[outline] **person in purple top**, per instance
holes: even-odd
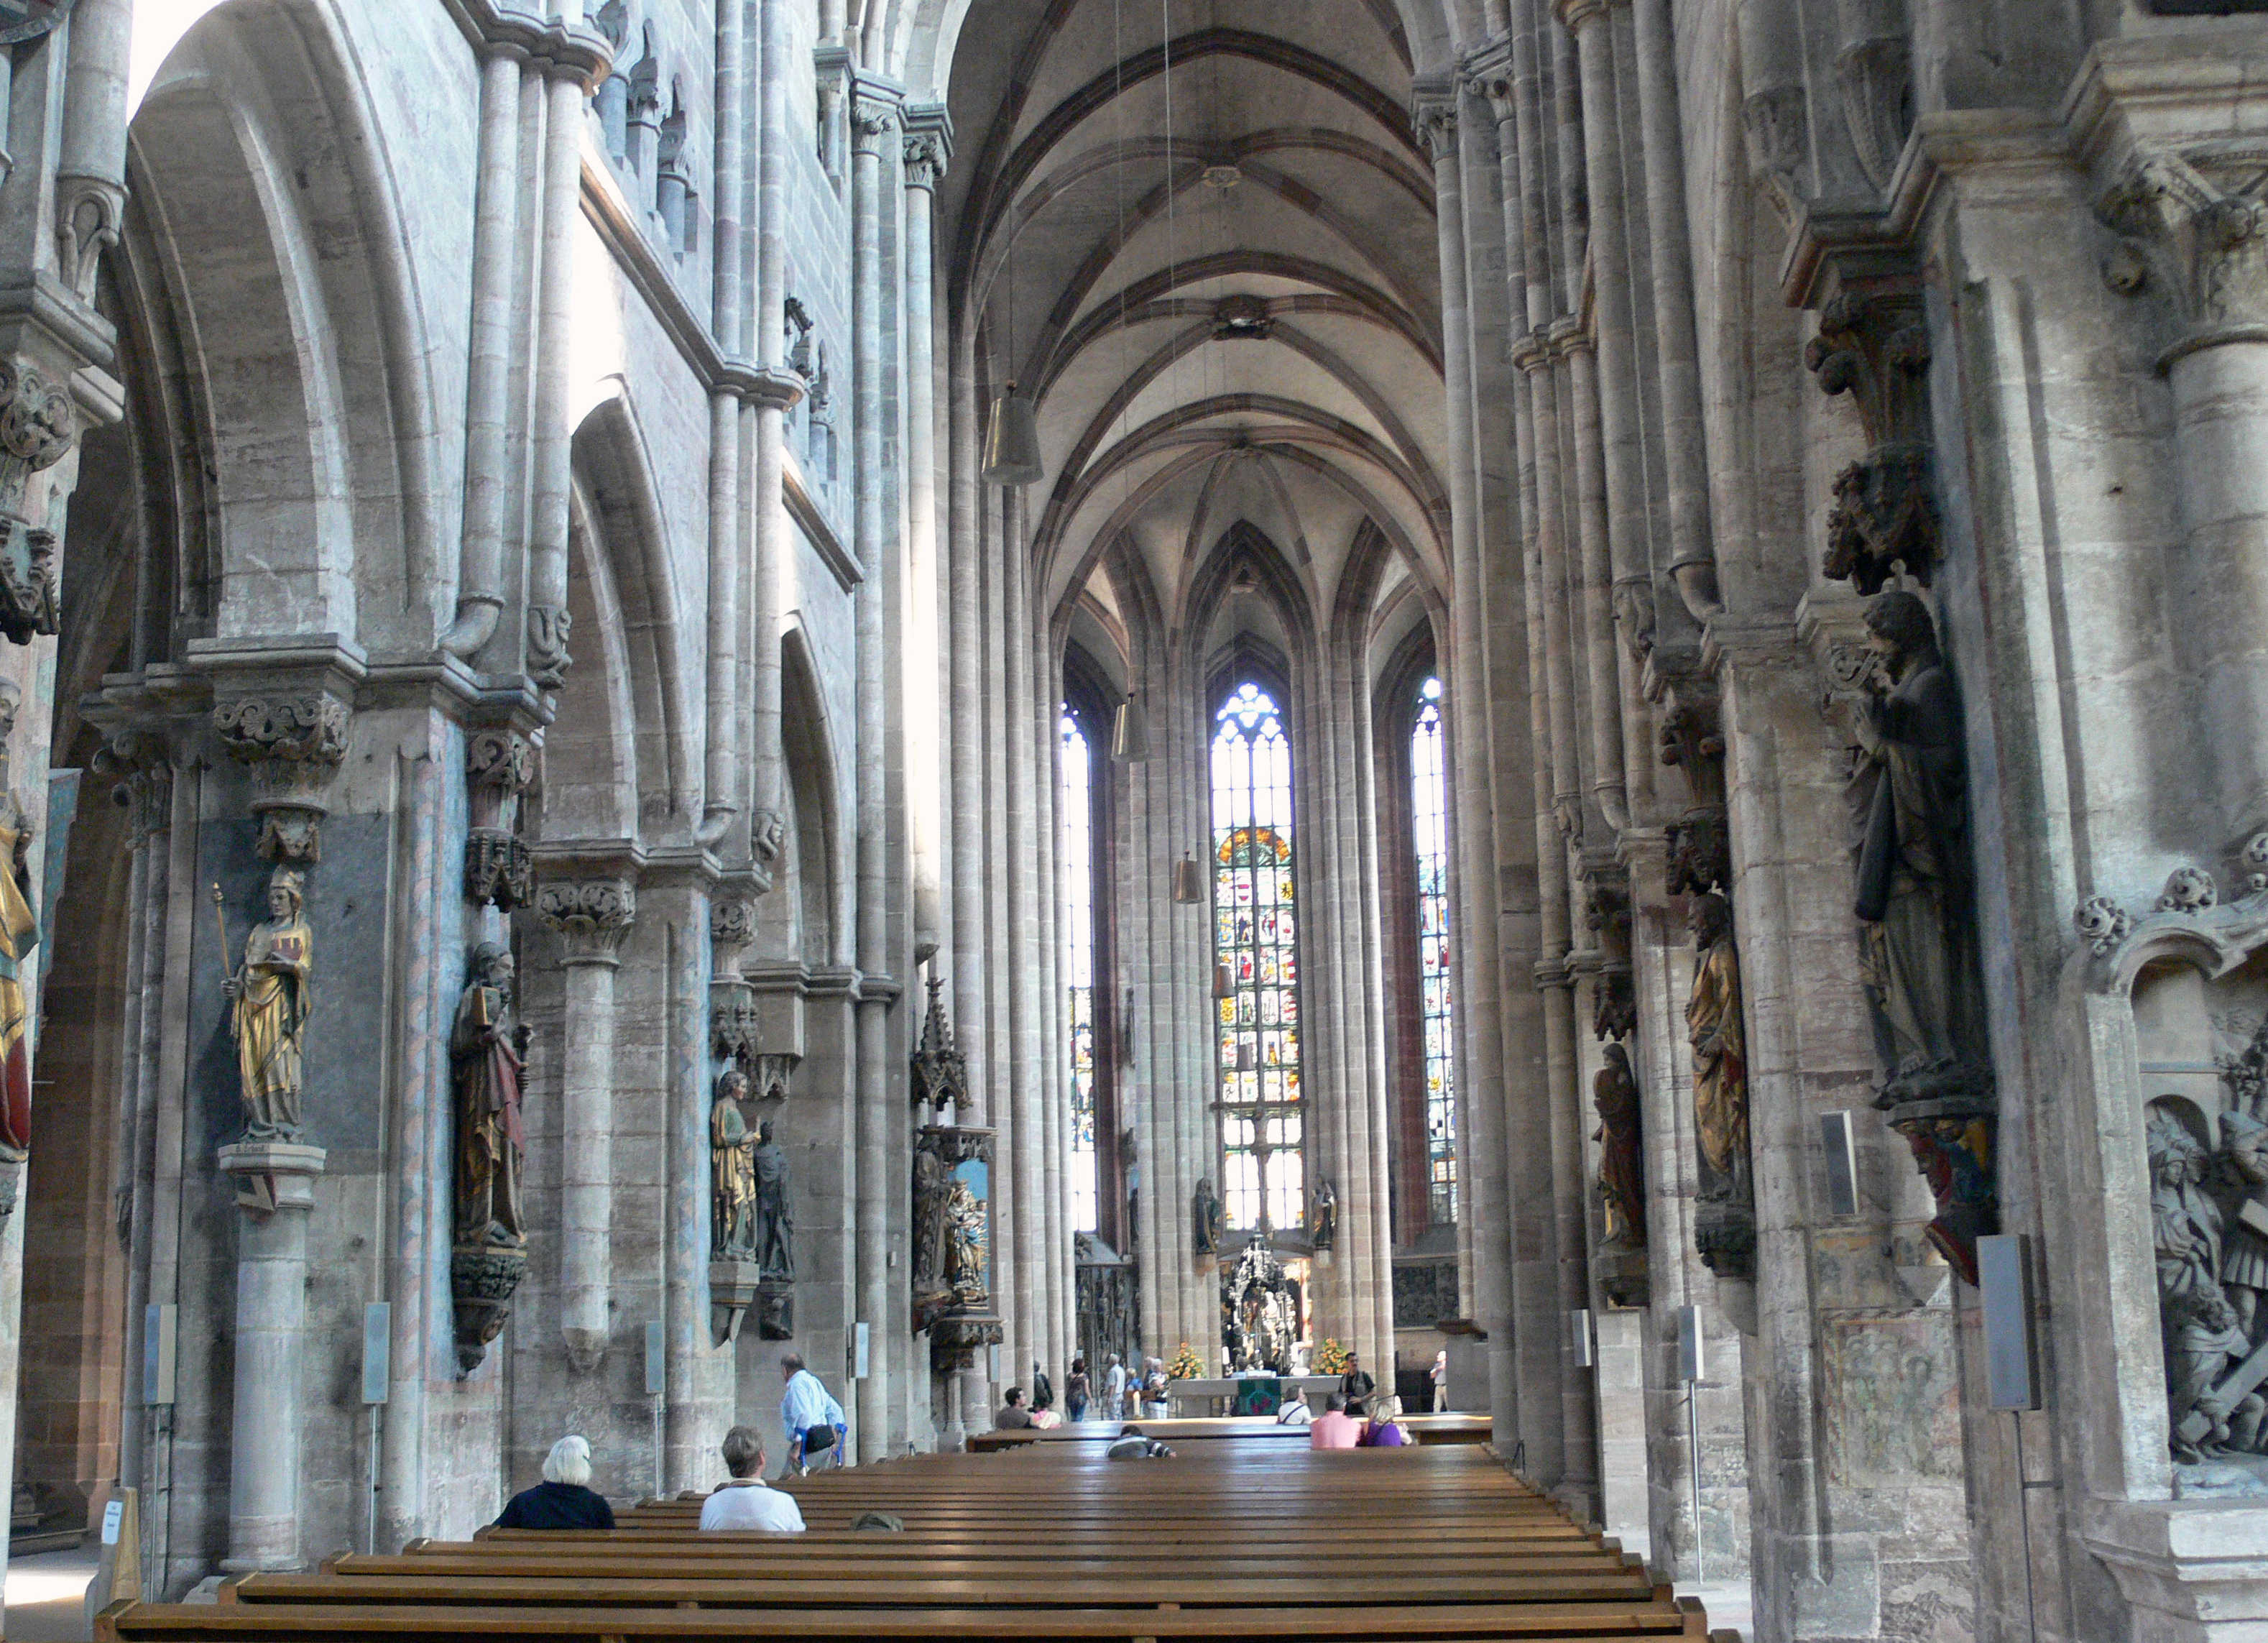
[[[1375,1410],[1359,1440],[1359,1447],[1404,1447],[1410,1444],[1409,1433],[1400,1423],[1402,1406],[1399,1397],[1388,1396],[1375,1402]]]

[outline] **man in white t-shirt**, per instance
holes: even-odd
[[[703,1505],[699,1526],[702,1530],[755,1530],[799,1534],[806,1527],[798,1502],[788,1492],[770,1488],[762,1477],[766,1457],[761,1436],[750,1427],[737,1425],[727,1433],[721,1449],[731,1479],[713,1492]]]
[[[1118,1354],[1114,1352],[1109,1355],[1104,1386],[1105,1405],[1105,1418],[1113,1420],[1123,1419],[1124,1416],[1124,1395],[1128,1380],[1128,1373]]]

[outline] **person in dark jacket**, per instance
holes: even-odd
[[[1340,1393],[1346,1399],[1347,1413],[1359,1418],[1366,1413],[1367,1401],[1374,1392],[1376,1384],[1372,1376],[1361,1368],[1357,1355],[1350,1351],[1345,1360],[1345,1369],[1340,1382]]]
[[[556,1442],[543,1464],[543,1482],[514,1496],[497,1521],[496,1527],[545,1530],[615,1528],[615,1519],[607,1499],[587,1486],[592,1474],[590,1446],[584,1437],[571,1434]]]

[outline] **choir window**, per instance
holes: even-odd
[[[1262,1230],[1299,1227],[1306,1219],[1295,921],[1291,745],[1275,702],[1249,681],[1233,690],[1219,711],[1211,751],[1219,1116],[1223,1159],[1222,1204],[1229,1227]]]
[[[1446,751],[1440,678],[1428,675],[1419,688],[1411,736],[1412,828],[1416,872],[1420,1021],[1424,1074],[1428,1219],[1436,1226],[1455,1221],[1458,1198],[1447,880]]]
[[[1091,743],[1067,706],[1061,714],[1061,841],[1064,909],[1064,973],[1068,979],[1069,1065],[1071,1118],[1070,1190],[1075,1231],[1096,1231],[1099,1213],[1096,1136],[1096,1051],[1093,763]]]

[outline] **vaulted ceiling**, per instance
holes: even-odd
[[[1035,401],[1047,472],[1026,494],[1044,609],[1091,598],[1115,611],[1119,595],[1104,560],[1140,567],[1164,623],[1208,651],[1242,624],[1278,628],[1280,600],[1248,598],[1253,578],[1206,573],[1208,561],[1253,551],[1256,531],[1287,564],[1317,630],[1347,594],[1341,578],[1359,563],[1357,600],[1374,609],[1411,573],[1435,588],[1446,582],[1447,519],[1437,246],[1431,166],[1410,125],[1410,56],[1391,0],[984,0],[961,33],[950,84],[958,152],[939,203],[960,314],[979,313],[978,371],[989,391],[1012,378]]]

